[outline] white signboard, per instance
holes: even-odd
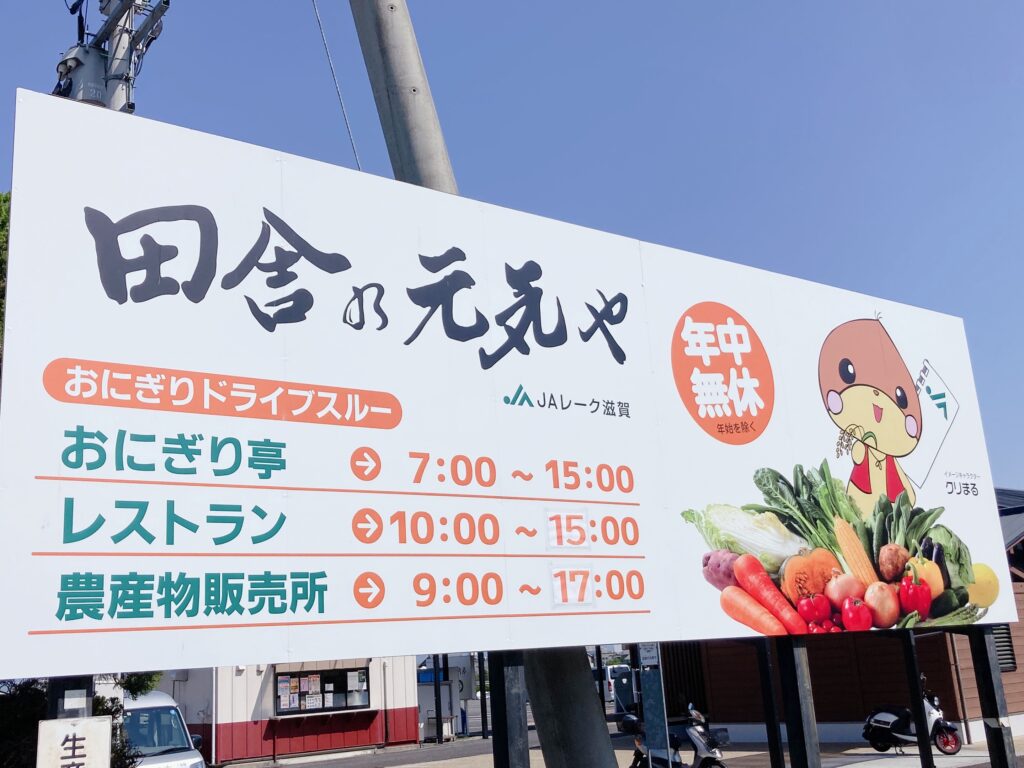
[[[38,729],[37,768],[109,768],[111,755],[111,717],[104,716],[87,718],[40,720]]]
[[[660,665],[659,647],[657,643],[639,643],[638,648],[641,666],[656,666]]]
[[[882,627],[940,617],[949,622],[1011,621],[1015,614],[962,322],[956,318],[503,209],[121,114],[21,91],[18,100],[7,326],[0,419],[0,524],[6,544],[0,575],[12,587],[0,636],[2,677],[358,656],[565,645],[725,637],[822,630],[823,623],[794,617],[804,588],[823,589],[831,564],[856,576]],[[921,563],[917,570],[939,597],[934,613],[904,609],[892,589],[867,589],[877,579],[898,582],[904,573],[878,552],[884,544],[914,550],[945,551],[944,565]],[[136,153],[100,170],[89,152],[54,153],[71,124],[80,147],[101,146],[112,136],[131,136]]]

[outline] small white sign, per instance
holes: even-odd
[[[640,643],[638,646],[641,666],[656,666],[660,665],[659,647],[658,643]]]
[[[76,710],[83,710],[83,715],[87,707],[87,691],[83,689],[77,689],[75,690],[66,690],[64,694],[64,702],[63,707],[66,713]]]
[[[111,753],[111,718],[107,716],[100,717],[48,720],[39,721],[36,768],[109,768]]]

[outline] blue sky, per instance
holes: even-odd
[[[525,1],[510,3],[410,0],[419,39],[462,195],[477,199],[958,315],[965,319],[995,482],[1024,489],[1024,397],[1024,344],[1020,342],[1024,232],[1024,5],[1014,2],[695,2]],[[343,165],[354,165],[310,2],[302,0],[175,1],[139,79],[136,100],[140,115]],[[15,87],[51,90],[58,56],[73,40],[76,29],[61,0],[1,1],[8,32],[0,75],[0,189],[9,189]],[[365,171],[390,176],[388,159],[346,1],[319,1]],[[66,142],[53,153],[91,152],[102,169],[106,148],[77,145],[70,125]],[[91,30],[98,28],[97,0],[92,0]],[[127,146],[128,156],[150,149]]]

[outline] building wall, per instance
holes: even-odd
[[[909,691],[900,639],[892,634],[868,633],[807,637],[808,659],[811,670],[816,719],[821,723],[861,722],[875,706],[909,703]],[[665,692],[669,718],[686,716],[686,703],[691,701],[718,723],[763,723],[765,719],[756,649],[752,641],[717,641],[696,643],[669,644],[662,656],[671,662],[665,666]],[[939,695],[947,715],[960,719],[955,708],[956,692],[953,667],[946,635],[917,636],[918,662],[930,688]],[[784,715],[777,667],[774,682],[777,710]],[[693,663],[694,648],[699,649],[701,665]]]
[[[172,694],[181,707],[190,731],[204,736],[204,757],[211,762],[222,763],[235,760],[272,757],[290,754],[355,748],[419,741],[419,724],[417,714],[415,657],[382,657],[370,659],[343,659],[300,664],[258,665],[177,671],[164,676],[159,688]],[[274,672],[308,672],[324,668],[369,667],[371,710],[320,714],[279,719],[274,716]],[[211,754],[214,740],[213,716],[216,717],[215,754]]]
[[[1024,713],[1024,628],[1019,622],[1010,625],[1014,651],[1018,664],[1018,671],[1003,673],[1002,680],[1009,714]],[[968,639],[961,636],[954,636],[955,640],[950,641],[951,656],[954,641],[960,668],[960,677],[962,681],[963,697],[966,704],[966,715],[968,719],[977,719],[981,717],[978,693]],[[1024,616],[1024,583],[1014,582],[1013,586],[1018,616]],[[957,701],[957,719],[965,719]]]

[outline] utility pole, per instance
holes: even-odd
[[[147,51],[162,31],[162,19],[169,7],[171,0],[101,0],[99,8],[105,19],[99,30],[88,41],[82,11],[85,0],[76,0],[69,8],[72,14],[78,14],[78,41],[62,56],[57,68],[58,81],[53,94],[127,113],[134,112],[134,83],[138,68]]]
[[[104,28],[110,23],[111,28],[107,53],[106,80],[106,107],[116,111],[134,112],[133,87],[133,76],[134,53],[131,47],[131,39],[134,23],[134,0],[105,0],[100,7],[101,13],[108,15]]]
[[[349,0],[395,177],[398,180],[457,195],[458,190],[407,6],[405,0]]]
[[[586,765],[590,768],[617,768],[602,707],[593,697],[593,679],[585,647],[498,654],[492,657],[492,677],[495,763],[515,767],[529,765],[525,727],[525,698],[522,685],[500,685],[495,672],[512,681],[525,677],[531,705],[537,715],[536,724],[546,765],[550,768]],[[422,61],[406,0],[349,0],[396,180],[454,194],[459,193]],[[500,694],[506,694],[504,702],[496,700]]]

